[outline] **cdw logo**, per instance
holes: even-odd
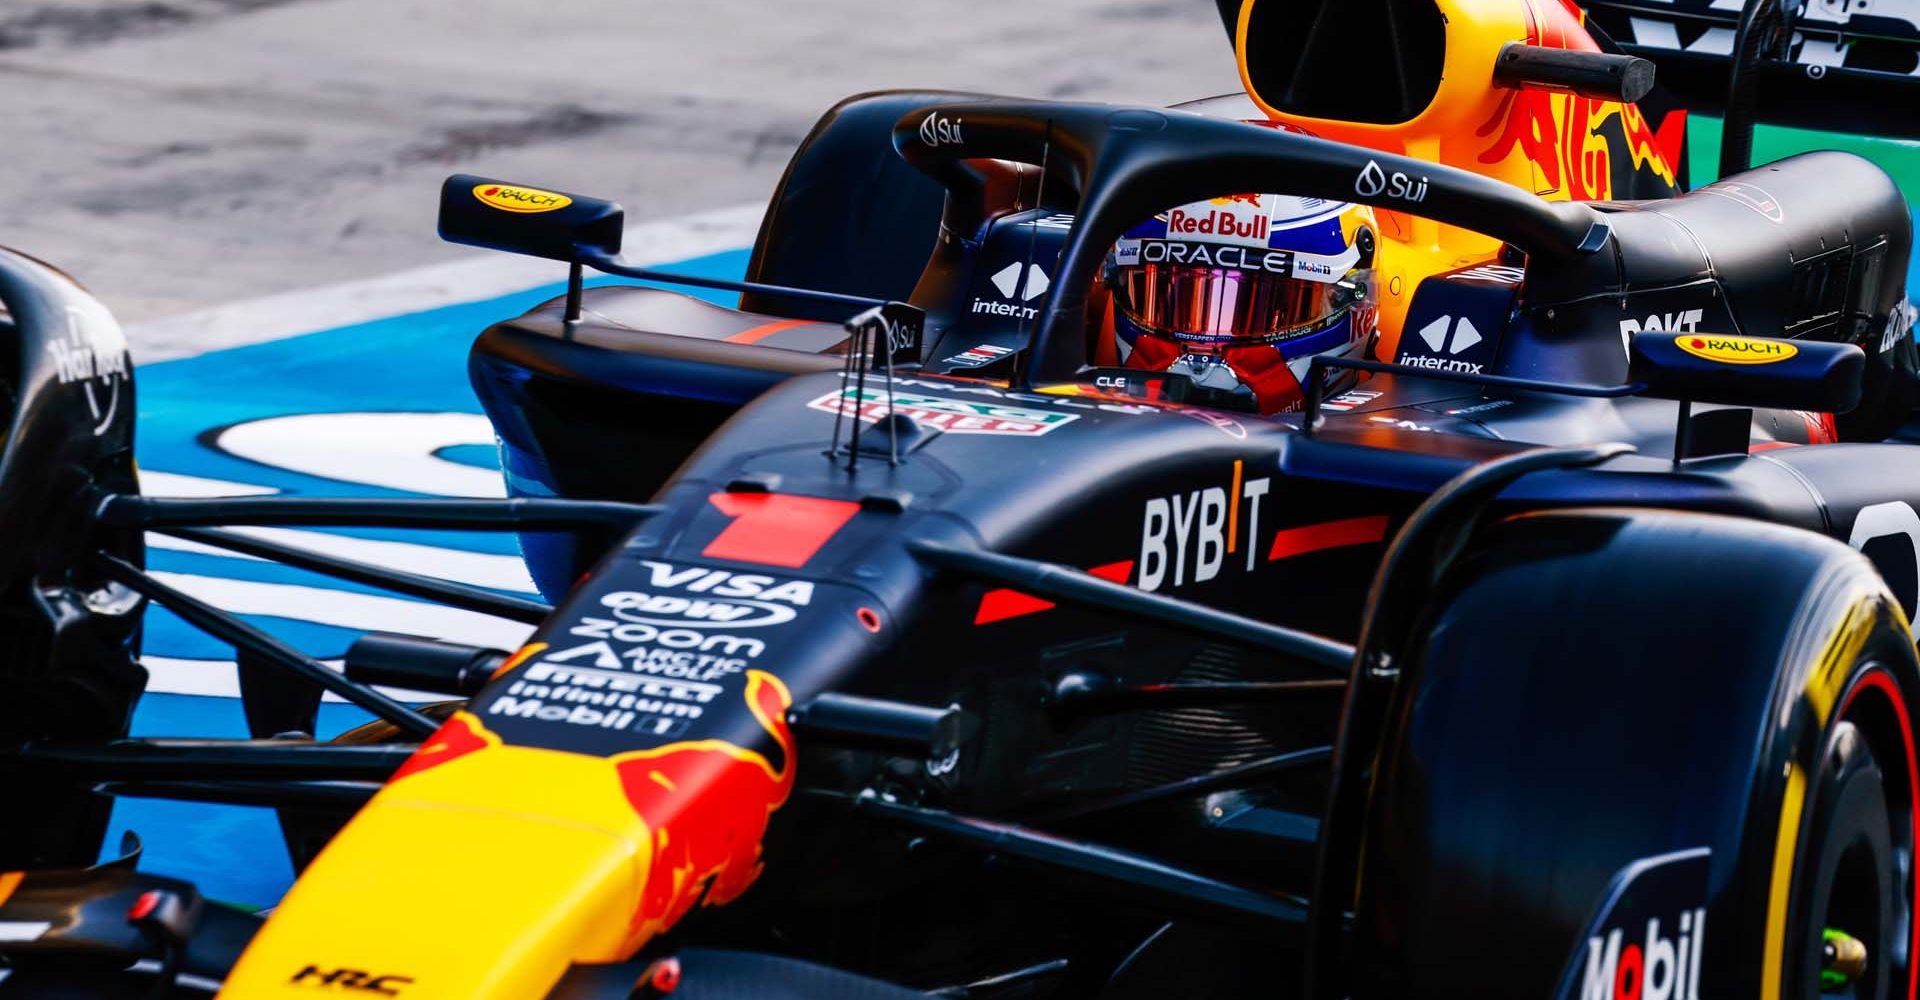
[[[411,977],[396,975],[379,975],[361,970],[343,968],[326,970],[314,965],[307,965],[289,980],[290,984],[327,988],[386,996],[397,996],[402,986],[411,985],[414,981]]]

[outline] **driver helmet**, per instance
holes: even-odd
[[[1239,194],[1175,207],[1127,231],[1108,252],[1101,276],[1109,297],[1115,350],[1126,367],[1187,375],[1215,399],[1227,396],[1235,405],[1266,414],[1299,410],[1304,402],[1302,383],[1314,355],[1358,353],[1375,331],[1377,311],[1372,272],[1377,226],[1371,209],[1346,203],[1273,194]]]

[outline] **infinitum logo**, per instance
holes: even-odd
[[[1050,286],[1050,280],[1039,265],[1026,265],[1024,283],[1021,279],[1023,265],[1015,261],[992,275],[990,281],[1006,301],[993,301],[984,297],[976,298],[971,305],[971,313],[1030,319],[1037,315],[1037,308],[1019,304],[1014,301],[1029,302],[1044,294]]]

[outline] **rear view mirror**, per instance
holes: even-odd
[[[1631,339],[1628,381],[1645,385],[1642,395],[1658,398],[1751,407],[1842,413],[1852,410],[1860,400],[1865,362],[1864,352],[1856,345],[1813,341],[1800,341],[1701,333],[1635,333]]]
[[[574,263],[590,257],[616,258],[620,251],[624,226],[623,209],[613,202],[463,174],[450,176],[442,186],[438,225],[440,238],[452,242]]]

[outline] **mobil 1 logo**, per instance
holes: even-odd
[[[1608,886],[1598,910],[1575,947],[1556,994],[1557,1000],[1700,1000],[1702,960],[1706,936],[1709,848],[1701,847],[1637,860],[1616,873]]]

